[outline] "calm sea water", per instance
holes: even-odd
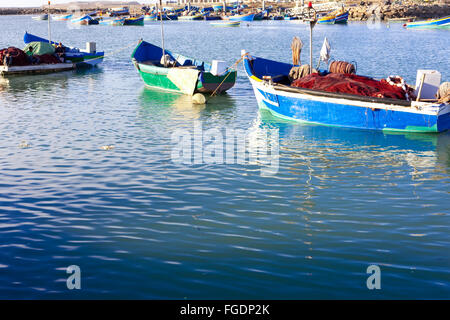
[[[304,125],[282,121],[259,112],[250,86],[241,69],[236,86],[225,95],[214,98],[205,106],[193,106],[189,98],[146,89],[129,60],[133,47],[140,38],[160,44],[160,30],[157,22],[141,27],[116,27],[94,26],[71,29],[63,22],[52,22],[52,38],[83,48],[86,41],[95,41],[99,50],[106,51],[107,56],[99,69],[83,72],[69,72],[44,76],[18,77],[0,81],[0,298],[166,298],[170,299],[253,298],[288,299],[333,298],[450,298],[449,210],[450,154],[450,135],[395,134]],[[450,79],[449,47],[450,33],[444,30],[412,31],[403,29],[400,24],[370,28],[363,24],[351,23],[346,26],[317,26],[314,31],[316,55],[325,36],[331,41],[333,58],[357,62],[358,73],[376,76],[401,75],[414,84],[417,68],[439,69],[445,81]],[[220,59],[232,64],[244,48],[256,55],[289,61],[292,36],[300,36],[305,44],[302,60],[308,62],[308,30],[306,25],[289,22],[257,22],[237,28],[214,28],[203,22],[171,22],[165,24],[166,46],[174,51],[205,60]],[[279,131],[279,172],[273,176],[261,176],[259,164],[213,164],[177,165],[171,159],[171,134],[177,129],[190,130],[199,122],[205,130],[231,128],[257,132],[269,128]],[[23,33],[27,31],[42,36],[47,36],[47,23],[34,21],[28,16],[1,16],[0,47],[14,46],[23,47]],[[68,290],[66,267],[77,264],[81,269],[82,290]],[[381,267],[381,290],[368,290],[366,268],[373,263]],[[100,150],[103,145],[115,145],[114,150]],[[29,148],[19,148],[21,141],[29,143]]]

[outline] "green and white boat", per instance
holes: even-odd
[[[215,61],[211,64],[168,51],[145,41],[141,41],[134,50],[131,57],[134,65],[140,74],[147,87],[156,88],[179,93],[191,95],[195,93],[218,93],[227,91],[234,86],[236,79],[237,71],[224,68],[223,65]],[[166,66],[164,64],[163,56],[166,56]]]

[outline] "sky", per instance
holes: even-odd
[[[45,4],[46,5],[47,4],[47,0],[0,0],[0,7],[39,7]],[[74,1],[81,1],[85,2],[90,1],[96,1],[94,0],[51,0],[52,5],[53,4],[57,4],[66,3]],[[148,1],[136,0],[139,2],[153,2],[146,0]],[[127,0],[123,1],[117,0],[117,2],[126,2],[130,0]],[[112,0],[110,1],[114,1],[116,0]]]

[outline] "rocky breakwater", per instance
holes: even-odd
[[[450,4],[418,4],[414,2],[391,3],[387,1],[383,4],[375,3],[367,3],[361,2],[360,5],[349,8],[349,20],[364,21],[370,18],[378,18],[381,20],[385,20],[407,18],[427,19],[430,18],[438,18],[450,15]]]

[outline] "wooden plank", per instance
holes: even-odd
[[[39,65],[19,66],[10,66],[12,67],[4,66],[0,66],[0,74],[3,76],[13,75],[30,74],[36,74],[51,73],[64,71],[71,70],[75,68],[75,64],[69,63],[60,63],[58,64],[43,64]]]

